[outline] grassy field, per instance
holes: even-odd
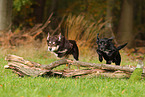
[[[4,65],[8,64],[7,63],[4,59],[7,54],[13,54],[21,56],[31,61],[37,62],[43,64],[48,64],[56,60],[58,60],[52,55],[46,51],[47,47],[41,48],[37,48],[22,47],[18,47],[20,48],[9,49],[1,48],[0,51],[0,97],[145,97],[145,80],[143,80],[135,82],[129,82],[128,79],[113,79],[100,77],[98,78],[89,78],[91,79],[83,78],[78,79],[68,78],[56,78],[52,77],[50,78],[36,77],[38,78],[29,77],[19,78],[17,74],[12,73],[12,70],[10,70],[4,69]],[[80,57],[80,61],[92,62],[99,63],[97,58],[96,55],[92,55],[90,59],[87,54],[82,54],[85,52],[82,52]],[[134,65],[138,62],[131,60],[126,55],[126,54],[121,51],[122,57],[122,61],[121,65]]]

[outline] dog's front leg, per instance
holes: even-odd
[[[99,61],[102,62],[103,60],[102,54],[98,49],[97,52],[99,56]]]
[[[102,62],[103,60],[103,59],[102,55],[99,55],[99,61]]]

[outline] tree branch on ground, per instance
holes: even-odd
[[[66,59],[59,60],[51,63],[47,65],[44,65],[37,63],[26,60],[21,57],[14,55],[7,55],[5,59],[8,63],[8,65],[5,65],[4,69],[11,69],[20,76],[31,76],[35,77],[40,76],[46,76],[50,77],[56,75],[54,76],[67,77],[96,77],[101,76],[113,78],[129,78],[131,74],[135,69],[135,67],[130,67],[120,66],[104,64],[88,63],[86,62],[74,61]],[[61,65],[63,65],[66,64],[78,65],[82,67],[87,67],[86,69],[70,70],[52,70],[55,68]],[[143,72],[142,77],[145,77],[145,75]],[[94,67],[92,69],[88,68],[90,67]]]

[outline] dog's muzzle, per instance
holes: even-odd
[[[52,47],[48,46],[48,51],[57,51],[59,47],[60,46]]]
[[[100,50],[103,51],[106,49],[104,47],[100,47]]]

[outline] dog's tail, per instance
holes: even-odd
[[[124,43],[126,44],[121,45],[118,47],[116,48],[119,50],[126,46],[128,43]]]

